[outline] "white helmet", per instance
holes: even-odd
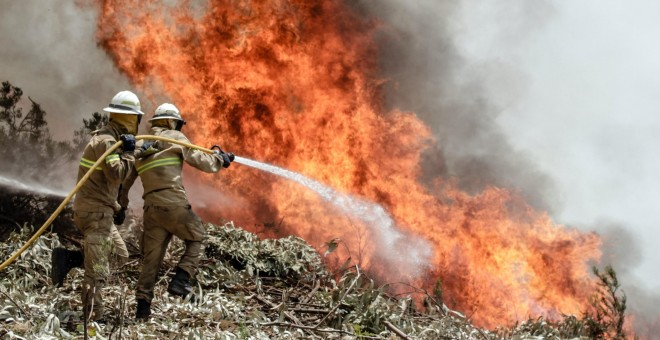
[[[180,130],[182,126],[186,124],[185,120],[183,120],[178,109],[175,105],[168,103],[163,103],[155,110],[155,114],[149,121],[164,119],[169,119],[176,120],[177,122],[175,129]]]
[[[133,92],[129,91],[121,91],[114,96],[111,101],[108,107],[104,108],[103,111],[111,113],[128,114],[133,115],[137,115],[141,116],[144,114],[141,110],[140,102],[137,96]]]

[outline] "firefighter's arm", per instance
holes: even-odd
[[[222,157],[217,156],[214,154],[209,154],[205,152],[183,146],[179,146],[184,161],[191,166],[205,172],[212,173],[218,172],[222,168],[223,164]],[[168,137],[187,143],[190,143],[183,133],[175,130],[170,130]]]
[[[132,152],[125,152],[121,151],[118,153],[113,153],[107,156],[102,164],[102,168],[105,176],[114,181],[123,183],[129,175],[131,170],[134,166],[135,159]],[[97,154],[102,154],[109,148],[116,143],[113,139],[105,139],[105,140],[97,144],[98,149]]]
[[[129,169],[129,174],[120,187],[118,198],[118,202],[123,209],[127,209],[129,202],[128,194],[130,190],[138,176],[138,172],[134,166]]]

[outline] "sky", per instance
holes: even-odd
[[[503,185],[518,184],[534,204],[547,210],[555,222],[587,231],[595,230],[605,237],[604,261],[612,263],[629,289],[650,292],[660,288],[659,241],[660,162],[658,149],[660,145],[660,39],[660,2],[639,0],[618,1],[610,0],[516,0],[444,2],[437,0],[417,0],[413,2],[384,0],[368,3],[389,5],[370,9],[413,35],[399,42],[429,55],[424,60],[402,60],[411,56],[398,55],[394,44],[382,66],[394,76],[414,72],[413,65],[424,74],[401,79],[400,88],[411,87],[428,97],[437,91],[440,103],[420,103],[420,98],[411,95],[391,101],[393,106],[400,105],[419,114],[445,142],[444,151],[449,160],[448,172],[469,174],[471,169],[460,155],[470,154],[487,160],[478,167],[487,165],[494,173],[475,172],[475,176],[492,175],[492,181]],[[4,1],[0,13],[0,77],[20,87],[50,113],[49,126],[56,138],[71,139],[73,130],[81,126],[81,117],[105,106],[112,95],[130,85],[94,42],[95,18],[93,11],[80,11],[71,1],[36,1]],[[437,111],[427,109],[449,102]],[[457,106],[462,115],[452,115]],[[58,181],[67,188],[74,184]]]

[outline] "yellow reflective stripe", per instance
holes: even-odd
[[[84,158],[81,158],[80,165],[86,168],[92,168],[92,166],[96,163],[93,161],[91,161]],[[101,170],[103,169],[99,166],[98,168],[97,166],[95,170]]]
[[[111,154],[105,158],[105,162],[108,163],[115,161],[118,161],[120,159],[119,155],[115,154]]]
[[[151,161],[151,162],[146,163],[141,166],[137,168],[138,172],[138,174],[156,167],[170,165],[174,165],[181,164],[182,160],[178,157],[171,157],[169,158],[165,158]]]

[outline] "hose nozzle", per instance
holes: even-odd
[[[209,149],[213,150],[217,150],[222,154],[226,154],[232,163],[234,161],[235,157],[236,156],[232,153],[223,151],[219,145],[215,144]]]

